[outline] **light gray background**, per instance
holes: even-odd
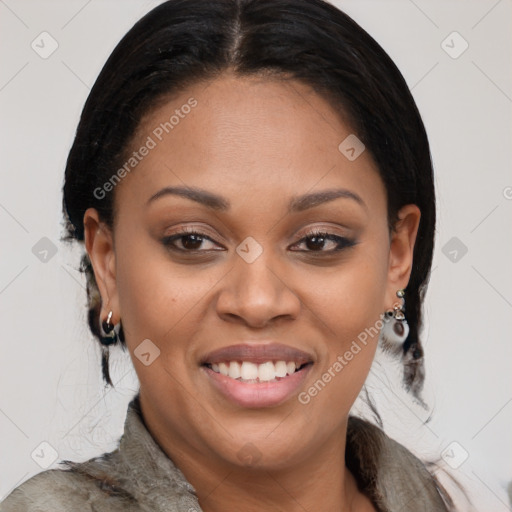
[[[423,425],[429,414],[413,404],[400,388],[396,364],[380,356],[368,384],[384,419],[386,431],[423,457],[438,458],[469,489],[477,511],[510,511],[506,488],[512,477],[512,392],[511,377],[512,259],[511,86],[512,0],[486,1],[362,0],[335,2],[368,31],[394,59],[412,89],[428,131],[435,165],[439,221],[432,277],[426,302],[427,398],[432,409],[431,421]],[[80,251],[61,243],[61,186],[65,162],[84,101],[100,69],[117,42],[141,16],[160,1],[110,0],[22,1],[0,0],[1,67],[0,72],[1,143],[0,227],[2,235],[0,279],[1,348],[0,371],[0,497],[40,470],[55,450],[59,459],[83,460],[115,448],[122,431],[127,404],[137,389],[137,379],[127,355],[115,354],[112,375],[117,389],[105,391],[101,380],[98,348],[86,328],[84,279],[77,270]],[[58,42],[58,49],[45,60],[30,47],[45,30]],[[55,255],[44,253],[48,237],[58,250]],[[455,59],[465,43],[453,31],[457,31],[470,46]]]

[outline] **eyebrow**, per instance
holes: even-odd
[[[224,211],[229,210],[230,206],[229,202],[225,199],[217,195],[198,188],[190,187],[165,187],[150,197],[146,204],[148,204],[167,195],[175,195],[183,197],[199,203],[213,210],[217,210]]]
[[[300,212],[310,208],[315,207],[321,204],[332,201],[339,198],[352,199],[366,209],[367,207],[364,201],[358,194],[346,189],[330,189],[322,191],[314,193],[306,194],[292,198],[289,205],[288,212]]]
[[[212,210],[222,211],[226,211],[230,209],[230,204],[228,200],[220,196],[196,187],[165,187],[153,195],[148,199],[147,204],[157,200],[168,195],[175,195],[186,198],[201,204]],[[289,203],[288,210],[289,213],[300,212],[334,200],[340,198],[351,199],[367,209],[366,204],[359,195],[347,189],[339,189],[329,189],[313,193],[292,197]]]

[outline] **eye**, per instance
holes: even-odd
[[[196,229],[190,228],[184,228],[182,231],[163,238],[162,243],[168,248],[175,251],[193,253],[225,250],[207,235]],[[296,247],[304,245],[307,249],[291,249],[297,252],[318,253],[333,253],[355,245],[356,241],[345,237],[324,231],[317,231],[310,232],[291,247]]]
[[[209,236],[194,229],[183,229],[181,232],[162,238],[162,243],[169,249],[182,252],[204,252],[214,250],[223,250]]]
[[[333,253],[355,245],[356,241],[351,239],[323,231],[313,231],[309,233],[292,247],[295,247],[304,244],[307,250],[297,250],[300,252]]]

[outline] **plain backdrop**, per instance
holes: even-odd
[[[433,271],[425,306],[426,324],[424,335],[427,363],[426,398],[431,409],[427,412],[416,406],[400,387],[397,364],[380,356],[367,384],[383,418],[386,431],[421,456],[438,461],[467,487],[478,511],[510,511],[507,488],[512,478],[512,337],[512,236],[511,108],[512,104],[512,2],[508,0],[449,1],[415,0],[334,1],[368,31],[394,59],[413,92],[429,135],[435,168],[438,203],[438,226]],[[115,448],[123,427],[127,405],[139,386],[128,355],[115,352],[112,373],[116,389],[106,389],[101,381],[99,349],[86,327],[84,278],[78,271],[80,249],[62,243],[61,192],[64,166],[83,104],[96,77],[113,48],[135,21],[160,2],[137,0],[104,0],[28,1],[0,0],[0,99],[1,117],[0,206],[1,252],[0,285],[0,498],[53,460],[84,460]]]

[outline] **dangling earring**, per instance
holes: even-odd
[[[380,332],[379,341],[384,349],[392,352],[398,355],[403,352],[403,345],[409,333],[409,326],[405,317],[404,309],[405,307],[404,290],[402,288],[396,292],[399,302],[397,302],[393,305],[393,309],[385,312],[382,319],[383,321],[383,325]]]
[[[118,330],[111,321],[113,314],[110,310],[106,319],[102,322],[100,322],[100,338],[102,355],[101,360],[102,372],[104,380],[111,386],[114,386],[111,380],[109,370],[110,346],[116,344],[118,340],[120,340],[122,349],[126,350],[123,327],[120,320]]]
[[[383,325],[380,332],[379,343],[384,350],[390,352],[394,355],[401,358],[404,367],[403,372],[403,382],[406,389],[411,392],[414,397],[419,404],[427,410],[427,406],[421,397],[421,392],[425,376],[423,353],[419,339],[415,335],[412,339],[408,339],[410,329],[405,317],[404,308],[405,310],[404,290],[401,289],[396,292],[399,302],[395,303],[392,310],[388,310],[382,317]]]
[[[111,320],[113,313],[112,309],[108,314],[106,319],[101,324],[101,329],[104,334],[100,340],[102,344],[108,346],[114,344],[118,341],[118,336],[115,330],[115,327]]]

